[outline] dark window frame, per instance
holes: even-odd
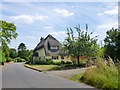
[[[64,56],[61,56],[61,59],[64,59]]]
[[[59,56],[52,56],[52,59],[59,59]]]

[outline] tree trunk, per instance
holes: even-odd
[[[79,56],[77,56],[78,64],[79,66]]]
[[[87,56],[88,60],[87,61],[87,67],[91,66],[90,65],[90,58],[91,57]]]

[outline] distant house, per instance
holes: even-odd
[[[67,60],[65,61],[70,60],[70,57],[67,57],[65,53],[61,50],[62,47],[60,42],[55,38],[51,35],[49,34],[44,40],[43,36],[40,40],[40,41],[35,48],[33,52],[33,62],[36,60],[40,59],[39,58],[43,59],[47,58],[48,59],[53,59],[55,61]]]

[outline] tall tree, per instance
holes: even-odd
[[[118,62],[116,60],[118,59],[120,62],[120,31],[117,30],[119,29],[115,29],[113,28],[106,32],[106,35],[107,33],[105,40],[104,38],[105,46],[104,47],[106,48],[104,54],[105,52],[105,55],[109,56],[115,61],[113,62]]]
[[[24,43],[20,43],[20,45],[18,47],[18,56],[22,58],[27,59],[29,52],[29,50],[26,50],[27,48],[25,44]]]
[[[3,42],[1,44],[3,52],[4,52],[6,56],[9,56],[9,50],[8,43],[9,45],[12,39],[17,39],[15,38],[19,35],[16,33],[16,25],[15,27],[14,23],[9,23],[5,21],[1,21],[0,19],[0,42]]]
[[[11,48],[10,51],[10,57],[12,58],[16,58],[18,54],[16,50],[17,49]]]
[[[18,51],[22,51],[27,49],[27,48],[24,43],[20,43],[20,45],[18,47]]]
[[[73,57],[77,56],[78,62],[79,65],[79,56],[89,56],[87,57],[91,56],[95,56],[93,55],[98,51],[99,47],[96,43],[97,41],[98,40],[94,38],[96,37],[92,38],[89,36],[94,32],[92,32],[89,34],[87,33],[88,27],[86,23],[86,31],[82,31],[80,28],[80,25],[76,26],[75,29],[76,30],[78,35],[77,36],[77,37],[74,36],[73,29],[71,28],[67,28],[67,37],[64,42],[64,47],[68,55],[73,56]]]

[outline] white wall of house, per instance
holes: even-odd
[[[71,61],[70,55],[69,57],[65,56],[64,55],[64,59],[61,59],[61,55],[55,55],[53,56],[58,56],[58,59],[54,59],[52,60],[56,62],[61,61]],[[45,58],[50,59],[52,59],[52,55],[50,56],[45,56]]]
[[[37,52],[39,57],[45,57],[45,52],[44,47],[36,51]]]

